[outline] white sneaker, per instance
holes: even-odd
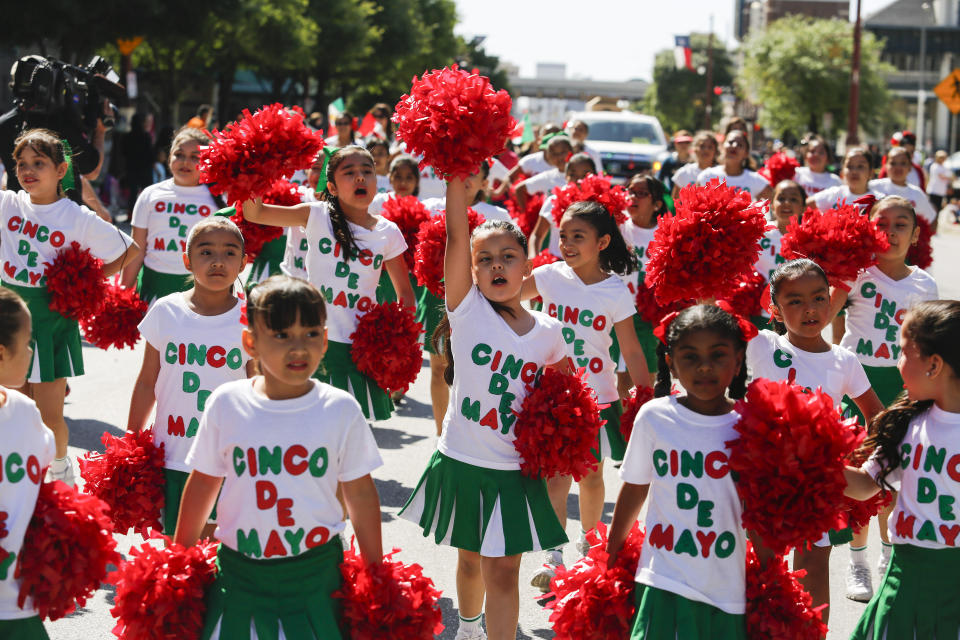
[[[555,550],[546,550],[544,558],[544,564],[533,573],[530,582],[531,585],[538,588],[541,592],[546,593],[550,591],[550,584],[551,580],[556,574],[556,569],[563,565],[562,556],[562,552]]]
[[[47,474],[47,481],[52,481],[59,480],[75,488],[75,478],[71,459],[67,456],[65,459],[66,463],[64,467],[59,470],[55,470],[56,461],[53,462],[49,468]]]
[[[473,630],[469,631],[462,627],[458,629],[455,640],[487,640],[487,636],[483,629]]]
[[[880,581],[883,582],[890,560],[890,555],[885,555],[882,551],[877,566]]]
[[[871,573],[869,567],[865,565],[851,562],[848,567],[846,586],[846,598],[860,602],[869,602],[873,595],[871,579]]]
[[[576,543],[576,548],[579,553],[581,558],[586,557],[590,550],[591,545],[587,539],[585,533],[581,532]]]

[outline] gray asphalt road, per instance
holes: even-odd
[[[425,464],[435,447],[434,427],[429,401],[429,371],[426,366],[395,418],[373,426],[385,463],[375,474],[382,504],[385,547],[401,547],[400,559],[418,562],[443,592],[442,606],[447,630],[439,637],[445,640],[454,638],[456,625],[454,570],[457,556],[452,548],[438,547],[420,535],[414,525],[397,517],[397,512],[413,489]],[[72,392],[67,402],[66,413],[71,430],[71,454],[75,459],[88,449],[102,449],[99,439],[104,430],[120,435],[125,425],[130,395],[139,367],[142,351],[103,351],[85,346],[84,355],[87,375],[71,380]],[[52,640],[97,640],[111,638],[114,622],[109,612],[112,602],[113,590],[105,585],[81,610],[66,618],[46,625]],[[849,556],[846,546],[835,549],[831,562],[831,588],[834,598],[831,614],[829,640],[839,640],[848,637],[865,605],[844,599],[844,575]],[[960,299],[960,281],[948,276],[957,273],[960,266],[960,228],[945,222],[934,244],[936,262],[932,270],[944,298]],[[525,585],[525,580],[541,562],[539,554],[527,554],[521,570],[521,605],[519,638],[552,638],[547,611],[536,602],[534,588]],[[608,467],[605,472],[607,502],[604,519],[609,522],[619,485],[615,471]],[[574,494],[570,500],[569,537],[574,540],[579,528],[577,501]],[[138,536],[118,536],[120,549],[124,552],[141,541]],[[879,542],[875,526],[871,532],[871,567],[876,565]],[[575,551],[569,544],[565,558],[572,559]]]

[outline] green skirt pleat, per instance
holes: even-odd
[[[389,395],[370,378],[357,370],[351,356],[351,344],[328,341],[327,349],[320,367],[313,377],[352,394],[360,405],[365,417],[369,420],[384,420],[390,417],[394,409],[394,404]]]
[[[901,639],[956,640],[960,634],[960,581],[957,576],[960,571],[960,548],[931,549],[897,543],[893,550],[887,572],[881,585],[867,606],[850,640],[897,640]]]
[[[424,329],[424,350],[430,353],[437,353],[433,346],[432,342],[433,336],[437,327],[445,316],[445,301],[434,295],[424,286],[420,291],[417,303],[417,321],[421,323]]]
[[[864,370],[871,385],[884,407],[888,407],[904,392],[903,381],[897,366],[885,367],[875,367],[863,365]],[[854,401],[845,395],[840,404],[844,417],[856,417],[861,424],[865,424],[865,419]]]
[[[660,343],[653,333],[653,325],[648,322],[642,320],[638,314],[634,314],[633,319],[635,331],[647,363],[648,372],[653,373],[657,372],[658,365],[657,352],[657,347]]]
[[[626,442],[620,431],[620,417],[623,412],[621,401],[617,400],[601,411],[600,416],[605,422],[598,434],[598,448],[591,451],[598,461],[609,458],[615,461],[622,461],[626,448]]]
[[[37,616],[27,618],[8,620],[0,620],[0,637],[4,640],[49,640],[49,637],[44,628],[41,619]]]
[[[283,260],[286,246],[286,236],[283,235],[265,244],[260,252],[251,264],[251,269],[248,275],[245,289],[249,291],[252,287],[273,275],[278,275],[282,273],[280,266]]]
[[[189,473],[167,468],[163,468],[163,473],[165,481],[164,488],[165,503],[162,512],[163,533],[172,537],[175,533],[182,496]],[[216,518],[217,512],[216,503],[207,521],[212,523]]]
[[[630,636],[630,640],[746,640],[745,616],[727,613],[706,603],[689,600],[671,592],[638,583],[635,583],[634,598],[637,609]]]
[[[281,625],[287,640],[341,640],[339,601],[330,596],[342,583],[339,567],[344,557],[340,536],[335,536],[331,541],[292,558],[277,560],[254,560],[221,545],[218,554],[219,574],[207,593],[207,608],[202,640],[211,638],[216,626],[220,622],[219,638],[226,640],[250,640],[251,621],[258,640],[278,640]]]
[[[28,375],[30,382],[51,382],[58,379],[83,375],[84,371],[81,340],[78,322],[49,309],[50,296],[45,287],[24,287],[4,282],[2,286],[16,292],[25,302],[31,313],[31,345],[33,352]]]
[[[436,451],[431,458],[413,493],[401,511],[400,516],[419,524],[425,537],[432,535],[436,543],[476,552],[489,557],[498,557],[557,547],[567,542],[567,537],[551,506],[544,479],[527,478],[518,470],[497,470],[478,467],[456,460]],[[502,525],[494,523],[495,506],[499,503]]]
[[[138,275],[137,286],[137,292],[141,299],[149,304],[162,297],[178,292],[187,291],[193,287],[193,281],[192,274],[174,274],[159,272],[149,268],[144,265]]]

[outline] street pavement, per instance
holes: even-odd
[[[429,399],[429,369],[426,365],[393,419],[372,425],[385,464],[373,474],[380,494],[385,549],[400,548],[399,559],[421,564],[443,594],[441,602],[446,630],[438,637],[445,640],[453,638],[456,632],[455,549],[440,547],[422,536],[414,524],[398,518],[397,513],[412,491],[436,443]],[[70,455],[74,460],[90,449],[102,450],[101,433],[122,434],[125,427],[130,397],[142,356],[142,342],[136,350],[102,350],[84,346],[86,375],[70,380],[72,391],[66,402],[65,412],[71,433]],[[84,606],[71,616],[45,625],[52,640],[97,640],[111,638],[114,621],[109,612],[112,605],[113,588],[105,584]],[[850,557],[846,546],[835,548],[831,560],[831,591],[833,595],[828,640],[847,639],[865,606],[844,598],[845,570]],[[934,264],[931,270],[937,280],[942,298],[960,299],[960,281],[949,278],[960,269],[960,228],[944,220],[940,233],[934,240]],[[542,554],[526,554],[521,569],[519,638],[553,638],[548,620],[549,612],[537,602],[538,591],[528,585],[528,578],[541,562]],[[616,471],[607,465],[604,471],[606,490],[605,521],[609,522],[620,484]],[[579,525],[575,484],[569,503],[568,537],[575,541]],[[879,538],[874,525],[868,553],[872,567],[876,567],[879,550]],[[119,547],[123,553],[142,542],[138,535],[118,535]],[[565,559],[569,562],[575,559],[575,550],[570,543],[565,550]],[[874,570],[874,588],[880,582]]]

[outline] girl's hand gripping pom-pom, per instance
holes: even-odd
[[[653,288],[657,301],[661,304],[687,299],[722,299],[736,291],[741,276],[751,273],[761,250],[760,242],[767,224],[764,212],[766,203],[751,203],[750,195],[715,179],[703,186],[691,184],[681,189],[676,214],[661,217],[648,250],[645,281],[647,287]]]
[[[85,341],[99,348],[106,349],[113,347],[120,349],[125,347],[134,348],[140,337],[138,326],[143,319],[148,309],[148,304],[141,299],[134,288],[125,288],[115,284],[110,284],[105,287],[104,308],[94,316],[87,316],[80,321]]]
[[[369,376],[386,392],[400,391],[405,393],[417,377],[423,362],[422,347],[418,340],[423,326],[415,321],[414,314],[397,302],[374,305],[370,310],[360,317],[356,329],[349,337],[352,342],[351,356],[359,371]]]
[[[410,196],[398,197],[392,196],[383,203],[382,217],[395,223],[399,228],[408,247],[403,255],[408,268],[412,271],[415,265],[415,251],[417,243],[417,235],[422,224],[431,219],[431,214],[416,196]]]
[[[420,79],[414,77],[410,93],[402,96],[396,106],[392,119],[397,125],[397,137],[405,143],[409,153],[422,156],[420,167],[430,166],[440,176],[446,179],[457,177],[465,180],[475,173],[480,163],[502,152],[517,123],[511,115],[512,101],[506,90],[495,91],[486,77],[459,69],[456,64],[449,67],[425,73]]]
[[[856,500],[845,496],[844,502],[847,524],[856,532],[867,526],[871,519],[892,502],[892,493],[884,488],[866,500]],[[858,448],[853,451],[848,457],[847,464],[859,468],[869,457],[871,452],[858,444]],[[857,435],[858,441],[862,442],[866,435],[866,431],[861,425],[857,424]]]
[[[244,252],[248,262],[252,262],[260,253],[266,244],[282,236],[285,230],[281,227],[261,224],[248,221],[243,216],[241,203],[237,202],[236,211],[230,218],[239,228],[244,239]],[[262,195],[263,203],[281,206],[294,206],[301,203],[301,195],[296,184],[284,179],[278,179],[271,184],[267,192]]]
[[[432,294],[441,299],[445,297],[444,276],[444,258],[446,246],[446,235],[445,212],[441,212],[421,225],[416,241],[415,258],[413,273],[420,285],[425,286]],[[468,212],[469,231],[472,233],[474,229],[485,221],[484,217],[469,207]]]
[[[931,242],[932,240],[932,235],[930,223],[919,214],[916,218],[919,233],[918,240],[916,244],[911,245],[907,255],[907,260],[910,264],[918,267],[921,269],[928,269],[932,263],[933,259]]]
[[[44,275],[47,290],[50,295],[49,309],[69,318],[79,320],[95,315],[104,309],[107,284],[104,279],[102,261],[91,254],[89,250],[83,248],[75,241],[58,252],[52,263],[44,263],[45,268]]]
[[[165,504],[165,481],[163,472],[164,456],[164,445],[155,446],[151,429],[143,429],[136,433],[127,432],[121,437],[116,437],[105,431],[101,438],[105,448],[105,453],[89,452],[79,459],[80,474],[85,482],[84,491],[102,500],[108,505],[113,528],[117,533],[125,534],[130,528],[146,537],[151,529],[158,531],[162,530],[161,511]]]
[[[612,185],[610,178],[591,174],[577,182],[554,188],[553,192],[556,197],[551,213],[558,228],[563,215],[568,207],[576,202],[591,201],[601,204],[614,219],[618,226],[626,222],[628,218],[626,211],[629,204],[629,193],[622,185]]]
[[[107,565],[118,565],[122,558],[117,551],[107,504],[98,498],[84,494],[60,481],[41,484],[34,512],[26,532],[15,574],[21,581],[17,603],[20,608],[29,608],[28,598],[41,618],[53,621],[72,613],[78,605],[82,607],[98,588],[107,574]],[[37,482],[42,482],[41,470],[36,468]]]
[[[423,575],[421,565],[390,560],[399,549],[387,554],[379,564],[365,564],[360,554],[355,551],[351,541],[351,548],[344,552],[344,560],[340,567],[344,585],[332,597],[342,599],[342,624],[348,637],[354,640],[380,640],[384,638],[395,640],[420,640],[433,637],[443,631],[442,614],[438,604],[441,593],[430,578]]]
[[[594,453],[598,446],[598,433],[604,422],[599,416],[600,411],[595,392],[585,383],[585,370],[570,374],[546,367],[533,385],[527,385],[528,392],[516,417],[514,445],[521,457],[521,472],[529,477],[571,476],[578,481],[599,466]]]
[[[794,179],[796,170],[799,166],[798,160],[782,151],[774,154],[768,158],[764,167],[757,172],[767,179],[771,187],[775,188],[781,181]]]
[[[771,381],[760,377],[748,386],[745,398],[737,403],[736,410],[741,417],[735,428],[740,437],[726,444],[730,447],[729,468],[737,477],[736,489],[744,504],[742,518],[743,526],[759,535],[765,546],[781,556],[789,548],[804,545],[817,540],[830,528],[839,529],[845,525],[843,514],[845,481],[844,470],[846,458],[859,444],[855,419],[844,420],[828,395],[819,389],[807,391],[786,381]]]
[[[552,610],[549,619],[558,640],[619,640],[628,637],[635,613],[633,597],[634,579],[645,534],[635,522],[613,566],[609,566],[609,555],[606,550],[607,542],[607,526],[601,522],[596,529],[585,534],[591,546],[587,555],[569,568],[559,566],[551,582],[551,591],[544,596],[551,600],[544,606]]]
[[[287,109],[281,103],[264,106],[253,114],[245,109],[240,119],[227,125],[222,131],[214,130],[210,135],[210,144],[201,149],[199,166],[200,182],[210,184],[210,192],[216,195],[224,194],[228,203],[232,204],[263,196],[268,193],[277,179],[292,177],[296,171],[311,166],[324,144],[323,132],[313,130],[303,123],[303,112],[298,108]]]
[[[206,609],[205,593],[217,574],[216,557],[219,544],[213,541],[200,541],[197,545],[189,547],[170,542],[169,538],[162,536],[166,543],[166,548],[158,548],[148,542],[131,549],[132,559],[124,562],[108,576],[108,581],[116,586],[114,605],[110,611],[117,621],[112,633],[123,640],[165,640],[170,638],[195,639],[201,636]]]
[[[625,440],[629,442],[637,415],[642,406],[654,398],[654,388],[647,386],[642,386],[638,385],[633,387],[630,391],[624,407],[624,411],[620,418],[620,431]]]
[[[753,640],[819,640],[827,635],[827,626],[822,620],[822,612],[826,605],[813,608],[811,596],[803,588],[798,579],[806,575],[806,570],[788,571],[786,559],[779,555],[769,560],[766,567],[761,567],[758,557],[749,541],[747,548],[746,589],[746,619],[747,637]]]
[[[540,216],[540,212],[545,201],[545,197],[543,193],[530,194],[527,199],[525,209],[521,211],[515,198],[511,193],[510,198],[506,200],[505,204],[509,214],[525,236],[529,237],[533,231]]]

